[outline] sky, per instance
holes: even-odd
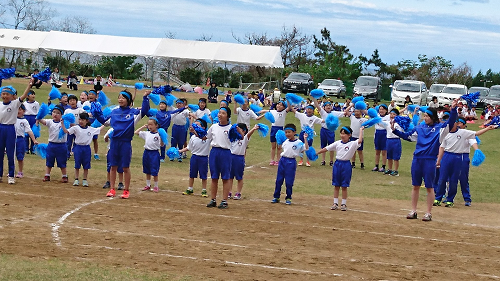
[[[417,60],[419,54],[424,54],[429,57],[440,56],[452,61],[455,66],[465,62],[472,67],[473,73],[491,68],[494,72],[500,72],[500,18],[497,13],[500,9],[500,1],[492,0],[331,0],[275,0],[271,1],[257,0],[177,0],[173,1],[147,0],[138,1],[118,0],[97,1],[93,0],[76,1],[58,0],[48,0],[61,18],[67,15],[79,15],[89,19],[98,34],[139,37],[164,37],[171,33],[176,39],[197,40],[203,36],[212,37],[211,41],[231,42],[236,44],[233,34],[240,38],[250,33],[265,34],[270,37],[279,36],[283,27],[297,26],[304,34],[320,36],[320,30],[325,27],[331,32],[332,39],[338,44],[346,45],[354,55],[362,54],[369,57],[377,48],[383,61],[390,64],[406,59]]]

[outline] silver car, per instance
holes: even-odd
[[[485,107],[484,106],[484,101],[485,97],[489,94],[490,90],[489,88],[485,87],[472,87],[468,90],[469,94],[472,93],[478,92],[480,93],[480,97],[478,103],[477,101],[476,107],[481,108]]]
[[[318,89],[322,89],[325,94],[331,96],[336,96],[339,98],[345,98],[346,96],[346,88],[341,80],[335,79],[325,79],[320,83],[318,85]]]
[[[427,103],[428,104],[431,102],[433,97],[438,97],[446,85],[447,84],[432,84],[431,87],[430,87],[426,97]]]

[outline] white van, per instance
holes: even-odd
[[[438,98],[438,102],[440,106],[448,105],[452,106],[451,105],[454,99],[460,98],[462,95],[466,95],[468,93],[468,89],[465,85],[455,84],[447,84],[439,95]]]
[[[427,88],[425,83],[421,81],[411,80],[401,80],[392,87],[391,99],[399,106],[403,106],[405,101],[406,96],[410,96],[411,100],[413,104],[424,105],[426,104],[426,100]]]

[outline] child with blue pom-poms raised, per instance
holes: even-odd
[[[236,113],[237,117],[237,123],[243,123],[248,127],[246,128],[250,127],[250,119],[259,120],[264,117],[264,115],[258,116],[254,111],[249,108],[249,102],[248,98],[244,97],[243,98],[242,103],[236,102],[234,104],[234,112]],[[235,96],[235,102],[237,99]],[[238,95],[236,96],[241,96],[242,95]],[[241,106],[237,105],[241,104]]]
[[[172,121],[173,123],[171,135],[171,147],[177,147],[179,150],[183,148],[185,143],[187,139],[187,129],[186,125],[190,125],[188,123],[190,112],[186,107],[187,103],[185,99],[176,99],[176,106],[178,110],[177,112],[172,114]],[[178,162],[182,162],[182,157],[178,157]],[[170,161],[174,161],[171,158]]]
[[[157,110],[156,114],[153,115],[157,120],[159,124],[160,128],[165,129],[163,130],[168,131],[169,127],[170,127],[172,114],[178,113],[183,111],[186,108],[180,108],[171,111],[167,110],[167,101],[165,100],[161,100],[159,104],[159,110]],[[165,158],[165,152],[166,148],[165,144],[163,144],[160,149],[160,162],[164,162]],[[154,109],[150,110],[153,111]]]
[[[30,90],[27,97],[27,100],[23,103],[26,109],[24,116],[32,129],[36,122],[36,116],[40,107],[40,105],[36,100],[36,95],[34,91]],[[33,149],[34,144],[32,140],[30,144],[30,138],[26,138],[26,151],[32,154],[33,154],[34,148]]]
[[[290,206],[292,202],[292,195],[293,187],[297,165],[296,158],[300,156],[303,152],[309,148],[308,143],[304,143],[296,138],[296,126],[293,124],[285,124],[284,132],[279,130],[276,135],[278,144],[282,147],[283,151],[279,160],[274,194],[271,203],[280,203],[281,189],[284,181],[286,186],[286,192],[285,203]],[[304,137],[306,138],[309,136],[305,132]]]
[[[154,185],[153,192],[159,192],[158,179],[158,175],[160,167],[160,155],[159,150],[163,143],[163,142],[158,131],[159,127],[158,121],[154,117],[149,119],[147,123],[135,131],[136,135],[145,140],[144,151],[142,159],[143,173],[146,174],[146,185],[143,189],[143,191],[151,190],[151,176],[153,176],[154,181]],[[148,131],[143,131],[144,127],[148,129]]]
[[[354,107],[354,112],[349,116],[350,120],[350,127],[352,130],[351,141],[356,141],[359,137],[358,133],[360,128],[361,128],[363,123],[369,119],[363,117],[363,115],[366,111],[366,105],[364,101],[363,97],[355,97],[352,104],[344,111],[349,112]],[[362,142],[360,147],[358,147],[357,152],[359,157],[360,163],[360,170],[364,170],[365,166],[364,165],[363,142]],[[354,168],[356,167],[355,162],[356,158],[356,154],[354,154],[351,160],[351,167]]]
[[[71,108],[65,109],[64,115],[65,114],[73,114],[75,118],[75,123],[70,125],[73,126],[79,123],[79,118],[80,114],[85,112],[84,108],[79,108],[77,102],[78,104],[78,98],[74,95],[70,95],[68,98],[68,103],[70,107]],[[74,140],[76,136],[72,134],[69,134],[67,138],[67,157],[70,158],[73,147]],[[86,125],[87,121],[85,121]]]
[[[25,140],[25,134],[27,134],[34,144],[34,146],[38,144],[32,131],[29,124],[28,120],[24,118],[24,114],[26,110],[24,104],[21,104],[18,110],[17,120],[15,124],[16,138],[16,157],[18,161],[18,172],[15,178],[22,178],[23,176],[24,157],[28,147]]]
[[[276,109],[272,109],[268,111],[265,116],[268,116],[269,113],[273,117],[265,117],[269,119],[274,119],[274,122],[271,120],[271,129],[270,133],[271,151],[271,159],[269,165],[272,166],[278,166],[279,159],[281,152],[281,146],[277,146],[276,135],[277,130],[283,130],[285,124],[286,116],[289,110],[286,101],[281,100],[275,105]]]
[[[318,154],[328,151],[336,151],[336,160],[333,166],[332,177],[332,184],[334,187],[334,202],[330,210],[337,210],[339,206],[339,196],[340,188],[342,188],[342,201],[340,207],[341,211],[347,211],[347,207],[346,203],[347,199],[347,190],[350,185],[352,174],[352,168],[349,161],[363,142],[363,133],[364,127],[360,127],[359,132],[359,138],[355,140],[351,140],[351,136],[353,132],[350,127],[342,127],[340,134],[341,140],[335,142],[318,151]]]

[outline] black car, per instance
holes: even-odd
[[[303,93],[307,95],[308,95],[311,90],[315,88],[313,80],[310,74],[306,73],[304,73],[292,72],[283,82],[282,91],[283,93],[292,92]]]

